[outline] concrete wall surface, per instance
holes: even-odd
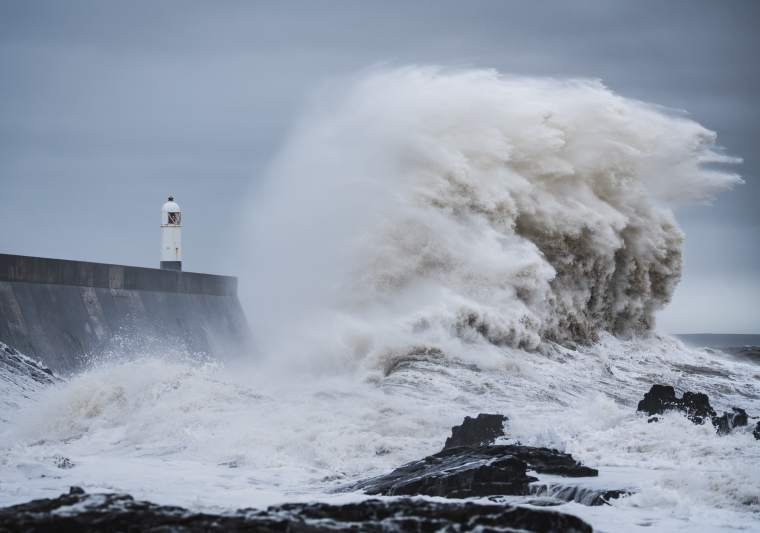
[[[190,354],[196,356],[221,357],[250,348],[249,328],[237,296],[237,280],[233,277],[84,262],[0,254],[0,340],[22,352],[39,360],[59,373],[70,373],[98,359],[130,355]]]

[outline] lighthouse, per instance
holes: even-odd
[[[169,196],[167,201],[162,205],[161,220],[161,254],[160,269],[182,271],[181,243],[181,211],[179,205],[175,202],[173,196]]]

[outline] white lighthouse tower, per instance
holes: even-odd
[[[182,271],[181,243],[181,211],[179,205],[174,202],[173,196],[169,196],[168,201],[163,204],[161,216],[161,253],[160,268],[162,269]]]

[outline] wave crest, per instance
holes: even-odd
[[[703,201],[741,181],[734,173],[714,169],[714,163],[737,162],[715,149],[715,134],[683,116],[615,94],[598,81],[519,78],[488,71],[448,71],[435,68],[411,67],[372,71],[321,92],[274,165],[267,187],[261,190],[255,210],[253,250],[264,284],[255,285],[256,297],[282,302],[257,319],[265,323],[261,337],[294,319],[322,316],[328,311],[372,324],[363,329],[410,339],[408,344],[482,343],[534,349],[544,340],[591,342],[604,330],[621,336],[647,331],[654,325],[654,313],[668,302],[681,274],[683,236],[671,210],[677,202]]]

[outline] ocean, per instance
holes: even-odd
[[[251,258],[245,289],[258,350],[221,361],[174,353],[134,353],[43,384],[2,367],[4,409],[0,424],[0,506],[57,495],[76,484],[89,492],[126,492],[139,499],[218,512],[290,502],[349,502],[368,498],[351,485],[438,451],[454,425],[481,412],[507,415],[503,441],[556,448],[599,470],[599,477],[577,483],[632,493],[599,507],[567,502],[554,509],[579,516],[599,531],[760,531],[760,444],[751,433],[760,413],[760,365],[722,349],[758,343],[758,336],[670,336],[656,332],[656,313],[668,303],[681,276],[683,235],[672,209],[677,203],[704,200],[738,182],[738,176],[703,166],[733,161],[715,149],[715,135],[695,122],[655,106],[619,97],[597,81],[518,78],[495,72],[411,67],[371,70],[319,94],[274,162],[251,207],[243,233]],[[711,424],[696,425],[676,411],[653,423],[635,409],[639,400],[656,383],[706,393],[718,413],[737,405],[750,414],[750,424],[719,437]]]

